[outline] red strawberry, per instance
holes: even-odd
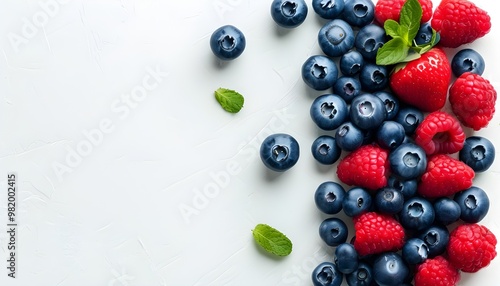
[[[426,170],[422,176],[417,189],[418,193],[423,196],[429,198],[434,198],[453,195],[457,192],[471,187],[473,179],[475,175],[474,171],[469,166],[462,162],[447,155],[442,154],[438,154],[429,158]]]
[[[434,286],[443,285],[450,286],[457,285],[460,279],[460,274],[458,270],[447,260],[442,256],[436,256],[436,257],[427,259],[426,261],[421,264],[417,266],[415,276],[414,275],[415,286]]]
[[[440,33],[440,39],[439,46],[455,48],[461,45],[473,42],[475,40],[487,34],[491,28],[491,24],[490,17],[487,12],[479,8],[473,3],[467,0],[443,0],[438,6],[435,11],[430,25],[438,32]]]
[[[395,71],[390,78],[390,86],[395,94],[405,103],[412,105],[424,111],[430,112],[438,110],[442,108],[446,102],[448,90],[451,80],[451,69],[449,61],[445,53],[440,48],[434,48],[425,53],[419,58],[408,63],[401,68],[396,67]]]
[[[456,118],[445,112],[441,111],[436,111],[429,114],[416,129],[415,134],[415,143],[422,147],[428,156],[429,155],[440,153],[444,153],[451,154],[460,151],[463,147],[466,136],[459,122]]]
[[[406,0],[378,0],[375,6],[375,18],[378,23],[382,25],[386,20],[391,19],[399,22],[400,14],[402,8]],[[422,14],[421,23],[429,22],[432,16],[432,12],[433,4],[431,0],[418,0],[422,8]]]
[[[464,224],[459,226],[450,233],[450,237],[447,249],[449,259],[453,266],[465,272],[473,273],[488,265],[495,258],[497,253],[495,249],[497,242],[495,235],[486,227],[478,224]]]
[[[386,186],[389,170],[388,151],[374,145],[365,145],[350,153],[340,161],[337,167],[337,174],[339,179],[344,183],[348,185],[354,185],[365,188],[369,190],[376,190]]]
[[[380,253],[387,251],[396,251],[402,248],[405,241],[405,233],[403,228],[398,221],[389,215],[375,212],[367,212],[354,218],[355,237],[354,246],[359,255],[362,256]]]
[[[470,127],[476,130],[486,127],[493,117],[495,110],[495,105],[497,97],[496,91],[489,81],[485,79],[481,76],[470,72],[466,72],[459,77],[452,85],[450,89],[449,99],[453,111],[458,118],[465,126]]]

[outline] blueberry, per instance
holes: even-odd
[[[428,247],[426,243],[422,239],[418,238],[410,238],[404,243],[402,251],[402,256],[407,263],[411,265],[415,265],[423,263],[427,259],[428,255]]]
[[[315,55],[308,58],[303,64],[301,70],[302,78],[305,83],[310,87],[316,90],[325,90],[332,87],[336,81],[338,76],[338,70],[335,62],[329,58],[325,56],[321,55]]]
[[[457,77],[466,72],[471,72],[479,75],[483,74],[485,67],[485,62],[483,58],[476,50],[470,49],[462,49],[454,55],[451,62],[451,66],[453,74]]]
[[[443,226],[437,225],[433,225],[420,233],[417,237],[423,240],[426,244],[428,248],[428,258],[432,258],[444,253],[448,244],[449,240],[449,232],[447,228]]]
[[[237,28],[231,25],[225,25],[215,30],[212,34],[210,38],[210,46],[212,51],[219,59],[226,60],[232,60],[238,57],[242,54],[245,49],[246,45],[246,40],[244,34]]]
[[[373,93],[373,94],[378,97],[382,100],[385,106],[387,114],[386,119],[389,120],[393,120],[396,116],[399,111],[399,107],[400,105],[399,101],[393,94],[386,91],[377,91]]]
[[[388,86],[389,77],[389,73],[387,67],[381,65],[377,65],[373,63],[366,63],[361,70],[359,77],[360,82],[363,89],[369,92],[373,92],[382,90]]]
[[[323,94],[325,95],[318,96],[313,102],[310,108],[310,115],[314,123],[320,128],[324,130],[333,130],[339,127],[343,123],[345,122],[348,117],[348,107],[344,100],[340,96],[332,94]]]
[[[418,45],[425,45],[431,43],[432,39],[433,31],[433,29],[428,21],[425,23],[421,24],[416,36],[415,37],[415,43]]]
[[[354,97],[358,96],[360,94],[361,90],[361,85],[358,79],[353,77],[341,76],[343,77],[338,78],[336,82],[333,86],[333,92],[343,98],[346,102],[346,103],[350,103]]]
[[[337,266],[338,270],[344,274],[349,274],[355,271],[358,267],[358,254],[353,245],[349,243],[342,243],[336,247],[335,252],[335,263]]]
[[[386,187],[377,191],[377,192],[374,198],[374,202],[376,207],[378,211],[382,213],[393,214],[399,213],[403,208],[404,200],[404,196],[398,190],[393,188]]]
[[[327,245],[332,246],[337,246],[342,243],[346,242],[348,234],[348,230],[347,226],[341,219],[337,218],[326,218],[320,225],[319,230],[319,234],[321,238]]]
[[[412,197],[404,202],[403,208],[399,214],[399,218],[401,225],[405,228],[413,230],[421,230],[425,229],[429,227],[433,224],[435,217],[434,209],[432,204],[427,200],[423,198],[419,197]]]
[[[459,204],[452,199],[447,197],[443,197],[436,200],[433,204],[434,209],[435,213],[435,220],[440,223],[444,225],[448,225],[457,221],[460,219],[461,211]]]
[[[318,34],[318,39],[319,45],[323,52],[327,55],[333,57],[338,57],[344,54],[351,49],[354,45],[355,37],[354,32],[349,24],[344,21],[340,19],[335,19],[325,24],[320,30]]]
[[[336,16],[339,16],[343,10],[345,5],[344,0],[312,0],[312,6],[315,12],[321,17],[325,19],[334,19],[338,17]]]
[[[354,187],[347,191],[344,197],[342,205],[343,210],[346,215],[350,217],[353,217],[369,211],[372,206],[372,198],[369,192],[362,188],[358,187]]]
[[[423,121],[424,117],[423,112],[416,108],[409,106],[404,106],[406,107],[401,107],[394,120],[399,123],[404,127],[406,134],[413,134],[416,129],[420,124]]]
[[[459,151],[459,159],[470,167],[477,173],[483,172],[490,168],[494,161],[495,157],[495,150],[494,146],[491,141],[484,137],[480,136],[470,136],[465,140],[463,148]]]
[[[388,179],[388,183],[387,186],[393,188],[397,189],[400,193],[401,192],[405,200],[410,198],[414,196],[416,194],[417,190],[418,182],[416,179],[404,180],[398,177],[393,174],[391,174]]]
[[[364,59],[361,53],[355,50],[350,50],[341,56],[339,62],[340,69],[343,75],[348,76],[353,76],[359,74],[361,70],[364,65]]]
[[[312,281],[314,286],[341,286],[343,278],[343,274],[338,270],[336,265],[330,262],[322,262],[312,270]]]
[[[300,154],[299,149],[299,145],[295,138],[290,135],[281,133],[277,133],[268,136],[262,143],[260,150],[260,155],[261,159],[265,166],[272,170],[279,172],[282,172],[287,170],[294,166],[297,162]]]
[[[314,200],[317,207],[320,211],[326,214],[336,214],[342,210],[342,204],[346,193],[344,188],[340,184],[331,181],[327,181],[320,184],[317,188],[314,195]]]
[[[364,58],[370,60],[374,60],[380,47],[382,47],[387,40],[386,32],[383,28],[375,24],[370,24],[365,26],[360,29],[356,36],[355,43],[356,50],[362,54]]]
[[[489,199],[485,191],[478,187],[474,186],[455,194],[454,201],[459,205],[461,212],[460,219],[467,223],[476,223],[482,220],[486,215],[489,209],[490,203]]]
[[[375,282],[382,286],[389,285],[402,285],[407,278],[409,274],[409,269],[399,254],[394,252],[387,252],[378,256],[375,260],[373,264],[373,275]]]
[[[386,118],[386,114],[385,107],[382,101],[377,97],[372,94],[367,93],[358,96],[353,99],[351,103],[350,114],[350,118],[351,122],[361,129],[365,130],[378,128],[378,127]]]
[[[364,131],[363,131],[353,124],[348,121],[339,126],[336,131],[335,136],[337,144],[342,150],[348,151],[352,151],[358,148],[363,145],[365,137]]]
[[[345,21],[353,26],[362,27],[372,22],[374,18],[374,3],[370,0],[345,0],[345,6],[342,14]]]
[[[340,157],[342,151],[336,143],[336,141],[334,137],[327,135],[323,135],[315,139],[311,147],[311,151],[313,156],[319,164],[327,165],[331,165],[335,163]]]
[[[308,8],[306,2],[303,0],[274,0],[271,5],[271,15],[274,21],[280,26],[286,28],[294,28],[298,26],[304,22],[308,13]]]
[[[415,144],[411,143],[405,143],[400,145],[389,153],[389,160],[391,171],[396,175],[403,179],[415,179],[421,176],[425,172],[427,165],[427,158],[424,150],[419,146]]]
[[[377,130],[376,137],[377,142],[380,147],[387,149],[394,149],[400,145],[401,145],[405,138],[405,131],[402,125],[394,121],[384,121]]]
[[[358,263],[358,267],[355,271],[351,273],[346,275],[346,281],[349,286],[368,286],[372,285],[373,277],[372,267],[367,263],[362,261]]]

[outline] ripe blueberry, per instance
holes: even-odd
[[[408,106],[400,108],[400,109],[396,116],[394,120],[401,124],[405,130],[406,134],[413,134],[415,130],[423,120],[424,116],[422,112],[416,108]]]
[[[374,262],[373,265],[374,280],[380,285],[402,285],[405,280],[409,274],[409,269],[399,254],[394,252],[387,252],[378,256]]]
[[[346,103],[350,103],[351,102],[353,98],[359,95],[361,91],[361,85],[358,79],[354,77],[353,77],[341,76],[343,77],[338,78],[336,82],[333,87],[333,93],[338,95],[343,98],[346,102]]]
[[[377,128],[386,118],[386,112],[385,107],[382,101],[377,97],[372,94],[366,93],[354,98],[351,103],[350,114],[350,118],[351,122],[361,129],[365,130]]]
[[[356,36],[355,43],[356,50],[362,54],[364,58],[370,60],[374,60],[380,47],[382,47],[387,40],[386,32],[383,28],[378,25],[374,24],[370,24],[365,26],[360,29]]]
[[[341,149],[347,151],[351,151],[355,150],[361,146],[364,142],[365,135],[363,131],[349,121],[344,123],[337,128],[335,136],[337,144]]]
[[[401,145],[405,138],[405,131],[402,125],[394,121],[384,121],[377,130],[376,137],[377,142],[382,148],[389,149],[394,149]]]
[[[336,143],[336,141],[334,137],[327,135],[323,135],[315,139],[311,147],[311,151],[313,156],[318,163],[325,165],[331,165],[335,163],[339,159],[342,150],[340,148]]]
[[[474,186],[470,188],[462,191],[454,195],[454,200],[459,206],[461,211],[460,214],[460,219],[467,223],[476,223],[482,220],[486,215],[489,209],[490,203],[489,199],[485,191],[478,187]]]
[[[374,3],[370,0],[345,0],[345,6],[342,14],[345,21],[354,26],[362,27],[372,22],[374,18],[374,13],[375,7]]]
[[[437,225],[433,225],[420,233],[417,237],[423,240],[426,244],[428,248],[428,258],[432,258],[439,255],[444,253],[448,244],[449,240],[449,232],[447,228],[443,226]]]
[[[343,274],[339,271],[338,271],[337,267],[334,263],[330,262],[323,262],[316,266],[312,272],[312,281],[314,286],[341,286],[343,278]]]
[[[318,42],[320,47],[325,54],[332,57],[338,57],[344,54],[351,49],[354,45],[355,38],[353,29],[351,27],[348,23],[340,19],[335,19],[325,24],[320,30],[318,34]]]
[[[346,53],[342,55],[339,61],[339,63],[340,69],[343,75],[348,76],[353,76],[359,74],[364,65],[364,59],[361,53],[355,50],[351,50]]]
[[[327,181],[320,184],[317,188],[314,195],[314,200],[317,207],[320,211],[326,214],[336,214],[342,210],[342,204],[346,193],[344,188],[339,184],[335,182],[331,181]]]
[[[342,243],[336,247],[335,252],[334,259],[337,266],[338,270],[344,274],[349,274],[355,271],[358,267],[358,254],[353,245],[349,243]]]
[[[485,67],[485,62],[483,58],[476,50],[470,49],[462,49],[453,56],[451,63],[452,70],[453,74],[457,77],[466,72],[471,72],[479,75],[483,74]]]
[[[412,197],[404,202],[403,208],[399,215],[400,222],[402,226],[408,229],[417,230],[421,230],[425,229],[429,227],[433,224],[435,217],[434,209],[431,203],[427,200],[423,198],[419,197]]]
[[[288,170],[296,164],[299,158],[300,153],[299,150],[299,145],[295,138],[290,135],[281,133],[277,133],[268,136],[262,143],[260,150],[260,155],[261,159],[265,166],[274,171],[281,172]]]
[[[378,190],[374,198],[374,202],[376,207],[378,211],[382,213],[393,214],[399,213],[403,208],[404,200],[404,196],[398,190],[393,188],[386,187]]]
[[[325,90],[332,87],[336,81],[338,76],[338,70],[335,62],[329,58],[325,56],[321,55],[315,55],[308,58],[303,64],[301,69],[301,73],[303,81],[310,87],[316,90]]]
[[[245,49],[246,45],[246,40],[244,35],[239,29],[234,26],[230,25],[225,25],[215,30],[212,34],[210,38],[210,45],[211,49],[215,56],[223,60],[232,60],[238,57],[242,54]]]
[[[403,179],[409,180],[410,179],[415,179],[422,175],[425,171],[427,166],[427,158],[424,150],[419,146],[415,144],[411,143],[405,143],[400,145],[389,153],[389,161],[392,172],[396,175]]]
[[[491,141],[484,137],[480,136],[471,136],[465,139],[463,148],[459,151],[459,159],[472,168],[477,173],[486,171],[493,163],[495,158],[495,148]]]
[[[372,198],[369,192],[362,188],[358,187],[354,187],[347,191],[344,198],[342,205],[343,210],[346,215],[350,217],[356,216],[368,211],[372,208]]]
[[[363,89],[369,92],[379,91],[387,87],[389,80],[389,72],[386,66],[378,65],[372,63],[366,62],[361,70],[359,77],[360,82]]]
[[[294,28],[298,26],[304,22],[308,13],[308,8],[306,2],[303,0],[274,0],[271,5],[271,15],[274,21],[280,26],[286,28]]]
[[[346,242],[348,234],[348,230],[347,226],[341,219],[337,218],[326,218],[320,225],[319,230],[319,234],[321,238],[327,245],[332,246],[337,246],[342,243]]]
[[[343,10],[345,5],[345,4],[344,0],[312,0],[312,6],[314,10],[321,18],[328,19],[333,19],[337,18]]]
[[[434,209],[435,213],[435,220],[439,223],[444,225],[448,225],[455,222],[460,219],[461,211],[459,204],[452,199],[447,197],[443,197],[436,200],[433,204]]]
[[[402,252],[402,256],[407,263],[411,265],[414,265],[422,263],[427,259],[428,255],[428,246],[424,241],[419,238],[411,238],[406,241],[403,247]]]
[[[310,115],[314,123],[320,128],[324,130],[333,130],[340,126],[341,124],[345,122],[348,116],[348,107],[344,100],[340,96],[332,94],[324,94],[316,98],[311,105],[310,110]]]

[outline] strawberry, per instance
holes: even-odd
[[[452,73],[449,61],[443,50],[435,47],[425,53],[419,58],[408,63],[402,66],[397,66],[390,78],[390,86],[399,99],[405,103],[412,105],[424,111],[431,112],[441,109],[445,104],[447,98],[448,88],[451,82],[451,77]]]
[[[466,72],[456,79],[456,80],[452,85],[449,92],[449,100],[453,111],[464,126],[470,127],[476,130],[486,127],[493,117],[495,110],[495,105],[497,97],[496,91],[489,81],[485,79],[480,75],[468,72]]]
[[[435,198],[452,195],[459,191],[464,190],[471,187],[473,179],[475,175],[474,171],[466,164],[445,154],[437,154],[429,158],[426,170],[421,179],[417,188],[417,192],[421,195],[428,198]]]
[[[442,256],[436,256],[436,257],[427,259],[426,261],[421,264],[417,266],[416,271],[414,278],[415,282],[415,286],[427,286],[446,285],[450,286],[457,285],[460,279],[460,274],[458,270],[447,260]]]
[[[438,6],[435,11],[430,25],[438,32],[440,33],[440,40],[439,45],[445,47],[455,48],[465,44],[470,43],[479,38],[487,34],[491,28],[491,23],[490,16],[483,10],[470,1],[466,0],[443,0]]]
[[[350,153],[340,161],[337,167],[337,174],[339,179],[344,183],[348,185],[354,185],[368,189],[373,191],[386,186],[389,170],[388,151],[375,145],[365,145]]]
[[[380,253],[387,251],[397,251],[403,247],[405,240],[405,234],[404,229],[398,221],[390,215],[373,212],[367,212],[354,218],[355,235],[354,246],[359,255],[362,256]]]
[[[378,0],[375,6],[375,19],[379,24],[383,25],[386,20],[391,19],[399,22],[400,14],[402,8],[406,0]],[[427,22],[431,19],[432,15],[433,4],[431,0],[418,0],[422,8],[422,14],[421,23]]]

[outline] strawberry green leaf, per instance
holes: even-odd
[[[412,61],[417,59],[421,57],[421,53],[413,52],[410,51],[406,57],[401,61],[403,63]]]
[[[389,19],[384,22],[384,29],[387,35],[388,35],[394,38],[399,37],[401,36],[400,31],[400,27],[399,23],[391,19]]]
[[[266,224],[258,224],[252,231],[253,236],[255,241],[265,250],[270,253],[274,254],[278,256],[286,256],[290,254],[292,250],[292,242],[284,234],[270,226]]]
[[[244,102],[244,97],[239,93],[233,90],[228,89],[224,88],[220,88],[215,91],[215,97],[216,99],[222,107],[223,109],[231,113],[236,113],[240,111],[243,106]]]
[[[420,22],[423,14],[422,8],[418,0],[407,0],[403,6],[400,13],[400,25],[408,28],[408,39],[410,43],[411,43],[417,34],[420,26]]]
[[[409,48],[403,39],[399,38],[393,38],[387,42],[377,51],[376,62],[377,65],[390,65],[398,63],[402,61],[406,58],[408,54]]]

